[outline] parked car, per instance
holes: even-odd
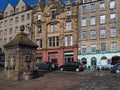
[[[112,69],[111,68],[114,66],[110,64],[106,65],[98,65],[97,68],[98,72],[100,70],[104,71],[108,71]]]
[[[75,72],[83,71],[84,70],[83,65],[79,62],[70,62],[64,65],[61,65],[59,68],[59,70],[64,71],[64,70],[71,71],[77,71]]]
[[[120,63],[115,64],[111,69],[111,72],[118,73],[120,73]]]
[[[43,63],[36,64],[36,67],[39,71],[39,69],[48,70],[52,70],[56,69],[55,65],[53,63],[49,62],[41,62]]]

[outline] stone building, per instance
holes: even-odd
[[[19,0],[19,1],[15,7],[10,4],[12,3],[8,3],[8,4],[6,8],[3,12],[3,14],[1,12],[0,16],[1,15],[2,18],[0,18],[0,46],[2,49],[3,51],[3,45],[4,45],[13,39],[18,32],[20,31],[19,28],[21,25],[24,25],[26,29],[25,30],[26,33],[29,34],[30,34],[30,29],[28,28],[31,28],[32,14],[32,8],[26,4],[23,0]],[[3,15],[3,18],[2,16]]]
[[[32,18],[32,8],[22,0],[18,0],[20,1],[15,5],[17,6],[12,6],[11,2],[10,4],[9,2],[8,4],[4,11],[0,11],[0,47],[3,53],[4,53],[4,49],[3,46],[14,38],[16,34],[20,31],[19,28],[22,24],[23,25],[25,26],[25,33],[27,33],[30,39],[31,37],[32,39],[31,32],[32,28],[31,30]],[[1,57],[2,59],[2,56]]]
[[[96,69],[97,66],[101,65],[105,65],[114,64],[120,62],[120,41],[120,1],[118,0],[82,0],[82,1],[79,6],[79,18],[78,18],[80,22],[79,23],[79,34],[78,51],[79,49],[78,57],[79,61],[84,63],[86,65],[92,69]]]
[[[77,14],[78,4],[79,0],[75,0],[77,1],[75,3],[71,3],[70,0],[66,0],[66,1],[65,5],[61,0],[48,0],[47,4],[46,2],[45,4],[44,0],[39,0],[39,4],[37,7],[36,11],[33,16],[34,17],[33,24],[33,29],[35,33],[34,35],[35,39],[35,41],[39,47],[38,47],[37,51],[37,55],[36,57],[38,62],[48,61],[53,62],[59,65],[59,66],[63,64],[67,63],[71,61],[77,61],[78,59],[77,53],[78,48],[77,39],[78,41],[77,36],[78,31],[77,24]]]

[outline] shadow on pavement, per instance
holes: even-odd
[[[34,73],[33,79],[39,78],[44,76],[45,74],[53,72],[55,70],[35,70]]]

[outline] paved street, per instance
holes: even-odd
[[[40,74],[38,78],[32,80],[24,81],[26,80],[20,81],[13,81],[5,80],[1,77],[1,73],[0,76],[0,90],[120,90],[120,75],[115,74],[108,72],[95,72],[91,71],[77,72],[72,72],[62,71],[64,72],[58,71],[54,71],[50,72],[44,71],[40,71]]]

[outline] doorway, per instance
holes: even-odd
[[[111,61],[111,65],[116,65],[114,64],[120,63],[120,56],[116,56],[112,57]]]
[[[96,70],[97,64],[97,59],[94,57],[92,57],[91,60],[91,70]]]

